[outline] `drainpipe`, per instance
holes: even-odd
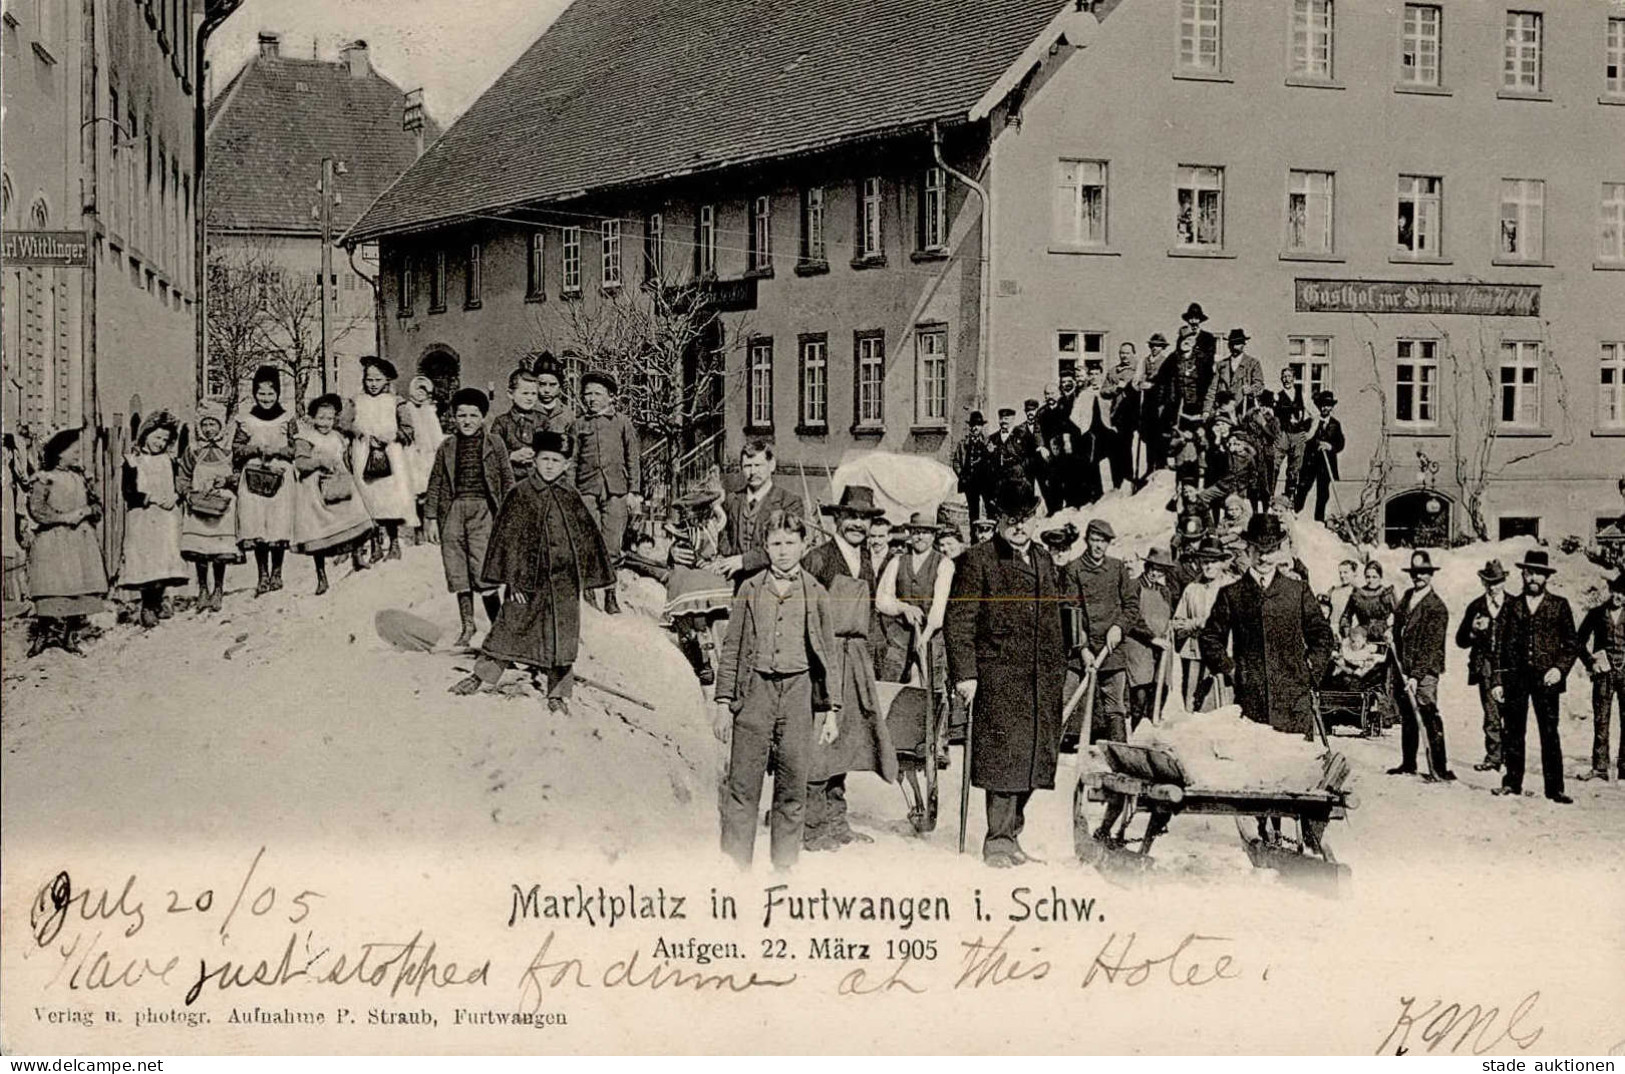
[[[947,163],[942,152],[940,131],[937,123],[933,122],[931,130],[933,156],[937,165],[976,194],[980,202],[981,255],[979,267],[981,283],[975,409],[986,411],[987,405],[987,393],[990,374],[990,323],[992,288],[991,259],[993,234],[991,201],[985,186]],[[990,138],[989,157],[992,143]]]
[[[193,71],[195,75],[193,129],[194,138],[193,187],[194,211],[194,281],[196,321],[196,399],[201,402],[207,392],[207,223],[206,173],[207,85],[207,44],[214,31],[241,6],[242,0],[204,0],[202,19],[197,29],[194,46]]]

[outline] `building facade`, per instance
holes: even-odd
[[[1217,335],[1242,326],[1272,388],[1284,365],[1336,393],[1348,440],[1337,501],[1353,508],[1376,455],[1391,458],[1382,523],[1390,540],[1422,539],[1448,529],[1471,534],[1471,486],[1483,484],[1482,517],[1488,536],[1588,537],[1617,513],[1615,483],[1625,472],[1625,13],[1622,3],[1443,2],[1381,6],[1340,0],[1130,0],[1118,6],[1081,53],[1048,60],[1018,117],[994,138],[993,352],[1009,398],[1032,393],[1079,352],[1114,362],[1118,347],[1160,331],[1172,340],[1187,302],[1201,302]]]

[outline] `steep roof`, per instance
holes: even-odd
[[[590,190],[782,155],[938,120],[961,118],[1068,3],[1058,0],[577,0],[366,213],[348,239],[363,240],[511,205],[564,198]]]
[[[336,182],[343,202],[334,209],[334,234],[340,233],[417,159],[416,135],[402,130],[404,92],[374,70],[355,77],[345,62],[257,57],[251,60],[210,104],[207,134],[207,183],[210,226],[234,229],[314,232],[311,210],[320,201],[315,190],[324,156],[345,162],[347,173]],[[425,143],[439,136],[438,126],[426,119]]]

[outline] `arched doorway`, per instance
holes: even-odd
[[[443,423],[447,422],[450,397],[460,387],[460,360],[456,353],[443,346],[436,346],[427,351],[420,359],[417,372],[431,381],[434,386],[433,392],[437,411]]]
[[[1395,495],[1384,507],[1384,541],[1388,547],[1433,548],[1449,546],[1454,530],[1455,504],[1448,496],[1430,489],[1416,489]]]

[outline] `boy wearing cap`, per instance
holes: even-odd
[[[1062,737],[1062,751],[1074,753],[1081,741],[1127,741],[1128,655],[1121,642],[1132,632],[1145,632],[1139,602],[1139,586],[1122,560],[1106,554],[1116,534],[1106,519],[1091,519],[1084,530],[1085,552],[1061,569],[1069,589],[1079,595],[1088,615],[1089,638],[1083,663],[1095,666],[1097,696],[1091,728],[1082,728],[1082,706],[1076,709]]]
[[[539,688],[544,681],[549,712],[567,713],[580,634],[580,601],[584,591],[609,585],[613,578],[610,560],[592,514],[567,477],[574,446],[569,435],[539,430],[532,441],[534,455],[532,473],[510,491],[498,512],[478,581],[485,588],[505,587],[504,602],[483,643],[473,674],[451,687],[454,694],[471,694],[482,686],[494,686],[509,663],[529,668]]]
[[[1523,594],[1509,601],[1499,624],[1499,665],[1492,695],[1501,706],[1503,722],[1503,758],[1505,766],[1501,785],[1492,794],[1522,796],[1528,715],[1532,706],[1539,736],[1545,796],[1557,804],[1572,804],[1572,798],[1565,794],[1559,724],[1561,695],[1566,690],[1566,679],[1579,653],[1572,608],[1564,597],[1548,592],[1547,585],[1555,569],[1550,564],[1548,551],[1534,548],[1518,565],[1523,577]]]
[[[454,648],[467,647],[475,631],[474,584],[484,564],[495,516],[515,483],[508,452],[502,441],[484,426],[490,403],[482,391],[466,386],[453,394],[450,407],[454,432],[440,444],[432,464],[423,506],[427,540],[439,544],[448,590],[456,595],[461,625]],[[494,589],[480,594],[488,617],[494,623],[500,611],[500,598]]]
[[[637,431],[629,418],[615,409],[616,381],[603,371],[590,371],[581,377],[581,396],[586,412],[576,422],[575,484],[598,523],[612,566],[619,565],[629,519],[641,506],[641,450]],[[613,570],[604,594],[603,611],[612,615],[620,612]]]
[[[1614,703],[1617,698],[1621,721],[1625,725],[1625,569],[1608,582],[1609,593],[1604,602],[1590,609],[1582,621],[1578,637],[1579,649],[1591,672],[1593,689],[1594,738],[1590,770],[1577,776],[1579,780],[1608,779],[1610,757],[1610,727]],[[1617,764],[1618,779],[1625,780],[1625,727],[1622,728]]]
[[[1499,663],[1499,623],[1506,605],[1504,585],[1508,575],[1499,560],[1491,560],[1477,573],[1485,592],[1468,604],[1456,634],[1456,646],[1469,651],[1468,686],[1477,686],[1482,710],[1485,753],[1482,761],[1474,765],[1474,771],[1498,770],[1502,764],[1502,720],[1499,703],[1491,696]]]
[[[1411,575],[1413,584],[1395,607],[1393,626],[1393,652],[1404,680],[1395,684],[1394,699],[1396,707],[1403,715],[1401,764],[1388,770],[1389,775],[1415,774],[1420,733],[1425,731],[1430,760],[1428,780],[1454,781],[1456,777],[1448,767],[1443,724],[1437,702],[1438,682],[1444,671],[1448,610],[1431,585],[1436,568],[1425,550],[1414,551],[1406,571]]]

